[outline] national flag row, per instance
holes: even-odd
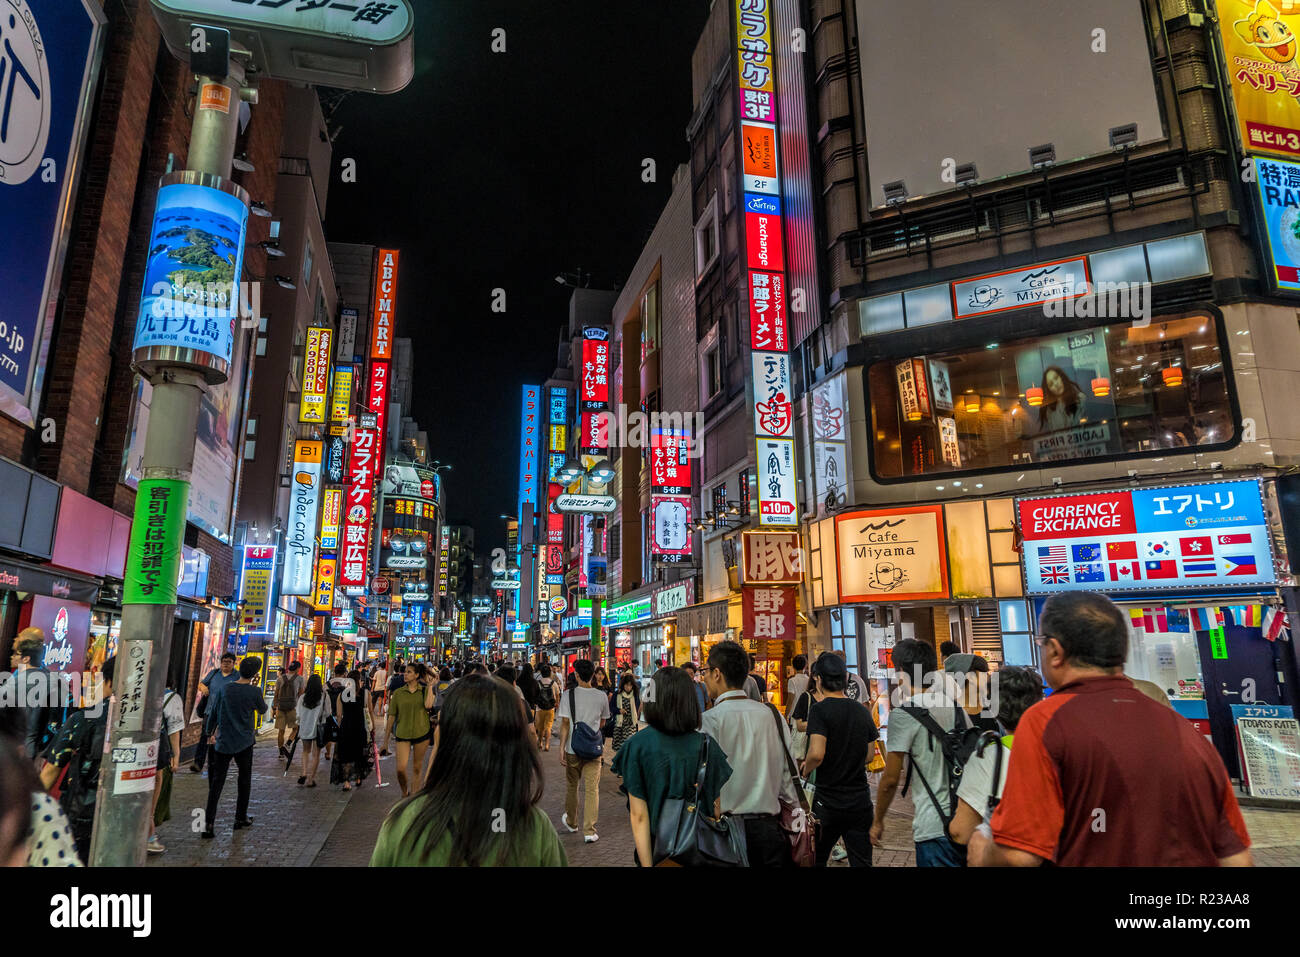
[[[1254,554],[1228,556],[1209,556],[1199,559],[1156,559],[1144,561],[1074,563],[1072,573],[1070,563],[1050,564],[1044,559],[1040,559],[1039,576],[1042,584],[1106,582],[1122,583],[1148,580],[1207,577],[1259,576],[1259,566]]]
[[[1189,608],[1166,606],[1129,608],[1130,618],[1135,629],[1142,629],[1150,633],[1188,633],[1192,630],[1207,631],[1227,626],[1260,628],[1264,637],[1273,642],[1290,628],[1286,612],[1279,607],[1257,604]]]

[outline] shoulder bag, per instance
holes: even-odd
[[[798,804],[791,804],[784,797],[780,797],[780,826],[789,841],[793,863],[798,867],[814,867],[816,863],[815,844],[816,819],[800,781],[798,769],[781,735],[782,718],[776,708],[768,704],[777,726],[776,730],[798,800]]]
[[[600,732],[577,720],[576,715],[576,689],[570,688],[568,693],[570,708],[570,740],[574,755],[581,760],[594,760],[600,758],[603,753],[603,738]]]
[[[701,744],[697,772],[690,796],[664,800],[652,841],[654,866],[721,867],[748,867],[747,850],[742,822],[727,812],[715,819],[699,806],[701,790],[707,769],[709,736],[700,732]]]

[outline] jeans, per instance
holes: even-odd
[[[954,843],[945,837],[915,843],[916,867],[965,867],[967,848]]]
[[[848,810],[827,808],[821,801],[814,802],[813,811],[818,821],[816,833],[816,862],[818,867],[826,866],[834,845],[842,836],[850,867],[872,867],[872,846],[868,837],[875,813],[869,797],[864,805]]]
[[[205,727],[202,730],[194,753],[193,762],[193,766],[197,767],[201,770],[204,766],[209,749],[209,740],[211,736],[211,731]]]
[[[231,761],[237,765],[237,788],[236,821],[246,820],[251,788],[251,777],[253,745],[241,751],[233,754],[224,753],[214,748],[209,773],[209,791],[206,812],[206,826],[209,831],[213,829],[218,805]]]
[[[572,754],[566,754],[566,814],[570,826],[581,828],[585,836],[595,834],[599,799],[599,780],[601,769],[601,758],[583,760]],[[582,819],[580,824],[577,815],[578,789],[581,783],[584,793],[584,807]]]
[[[792,867],[792,861],[789,840],[781,829],[779,815],[742,818],[745,833],[748,864],[752,867]]]

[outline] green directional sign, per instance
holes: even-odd
[[[187,506],[189,483],[177,480],[145,479],[139,483],[124,577],[123,604],[174,604],[176,600]]]

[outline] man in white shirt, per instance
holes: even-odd
[[[799,654],[794,657],[792,664],[795,673],[787,680],[787,709],[786,714],[788,718],[800,698],[808,688],[810,678],[807,672],[808,661],[806,655]]]
[[[561,820],[568,831],[575,832],[580,828],[573,823],[577,821],[578,785],[583,784],[584,804],[581,826],[586,844],[597,841],[596,827],[599,799],[598,785],[602,761],[600,756],[580,758],[575,752],[573,742],[575,722],[583,724],[599,737],[604,722],[610,715],[607,694],[591,686],[595,668],[589,659],[578,659],[574,665],[574,672],[580,687],[565,692],[561,695],[557,715],[561,722],[562,758],[566,767],[566,810]]]
[[[713,646],[708,655],[704,681],[715,704],[703,717],[702,730],[712,736],[724,751],[734,772],[721,791],[721,809],[743,820],[750,866],[786,867],[791,865],[789,842],[780,827],[781,798],[794,805],[799,800],[789,768],[789,733],[786,725],[772,706],[749,699],[744,690],[749,662],[744,647],[733,641],[723,641]]]

